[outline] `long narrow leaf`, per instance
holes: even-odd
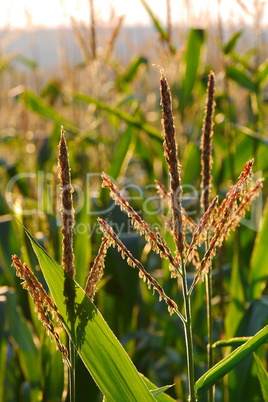
[[[201,54],[202,46],[204,42],[204,30],[200,29],[191,29],[188,35],[186,51],[185,56],[186,69],[185,76],[182,83],[182,95],[180,101],[180,109],[183,110],[188,103],[191,98],[191,94],[195,83]]]
[[[214,366],[201,377],[199,378],[195,384],[195,391],[199,394],[206,391],[210,388],[221,378],[229,372],[239,363],[247,357],[252,353],[262,344],[268,340],[268,326],[266,326],[244,344],[236,349]]]
[[[254,300],[259,299],[266,285],[267,280],[268,276],[267,268],[268,248],[267,249],[268,239],[268,203],[267,201],[263,214],[261,231],[257,235],[252,255],[250,267],[250,281],[251,285],[250,290],[250,298]]]
[[[225,340],[219,340],[212,344],[213,348],[220,347],[229,347],[227,346],[237,347],[242,345],[250,339],[252,338],[250,337],[234,337],[236,338],[232,338]]]
[[[29,327],[25,321],[23,315],[21,311],[18,307],[15,294],[9,291],[7,291],[5,295],[7,300],[8,331],[18,349],[18,355],[22,370],[25,377],[31,384],[37,384],[38,382],[39,371],[37,367],[36,362],[38,355],[38,351],[33,339],[33,337]]]
[[[92,240],[90,234],[90,227],[91,223],[90,221],[91,217],[89,211],[91,199],[88,197],[83,204],[81,211],[76,215],[76,224],[78,228],[80,226],[81,230],[77,230],[74,241],[74,248],[76,271],[76,280],[82,287],[85,283],[86,277],[88,273],[88,268],[90,264],[91,256],[91,244]]]
[[[264,86],[267,80],[268,72],[268,62],[265,62],[259,66],[258,71],[258,83],[263,85]]]
[[[174,384],[161,387],[162,388],[157,388],[149,379],[142,375],[142,378],[147,386],[151,391],[155,398],[158,402],[175,402],[175,400],[170,396],[165,393],[164,392],[168,389],[174,386]]]
[[[235,66],[227,66],[226,70],[226,74],[228,78],[232,79],[234,81],[239,85],[250,90],[251,91],[255,93],[257,92],[257,86],[255,82],[241,69]]]
[[[141,57],[136,57],[129,65],[126,71],[118,77],[117,82],[120,86],[124,86],[124,85],[129,83],[133,81],[138,72],[141,65],[143,64],[147,65],[148,64],[148,60],[144,57],[139,56]]]
[[[93,104],[97,106],[99,108],[121,119],[127,123],[132,125],[142,130],[154,138],[158,140],[162,141],[162,138],[159,131],[152,126],[146,123],[144,123],[138,120],[129,114],[121,110],[116,109],[111,107],[105,103],[87,95],[77,93],[73,94],[73,96],[75,100],[76,99],[89,104]]]
[[[232,52],[237,42],[241,36],[243,32],[243,30],[242,29],[234,33],[234,34],[225,45],[224,44],[223,50],[226,55]]]
[[[268,402],[268,374],[263,365],[260,359],[257,354],[254,353],[254,358],[257,365],[258,372],[258,376],[260,383],[263,396],[265,402]]]
[[[164,42],[168,43],[168,39],[169,40],[167,31],[162,27],[160,22],[158,18],[155,15],[152,10],[149,6],[145,0],[140,0],[143,5],[148,13],[151,19],[161,38]],[[170,49],[174,54],[176,51],[176,50],[173,45]]]
[[[106,397],[108,401],[121,401],[119,400],[138,402],[142,401],[147,402],[155,400],[143,381],[126,352],[109,327],[98,310],[85,294],[78,284],[65,276],[62,267],[47,254],[28,231],[25,229],[30,241],[39,261],[40,266],[43,272],[52,295],[63,320],[65,329],[72,340],[78,353],[100,389]],[[70,315],[70,306],[64,295],[66,291],[66,284],[71,287],[74,286],[75,298],[71,304],[74,308],[74,315]]]
[[[132,132],[134,131],[132,126],[129,126],[122,135],[119,141],[114,154],[111,161],[110,167],[108,172],[109,176],[116,180],[120,174],[124,174],[127,167],[129,161],[134,151],[135,146],[136,142],[136,135]]]
[[[73,122],[66,118],[62,115],[55,109],[48,104],[40,97],[35,94],[29,90],[22,92],[20,97],[23,101],[27,107],[40,116],[47,118],[60,125],[64,125],[65,128],[74,132],[74,133],[78,133],[79,129]]]

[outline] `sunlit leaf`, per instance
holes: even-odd
[[[235,347],[233,346],[237,347],[242,345],[251,338],[249,337],[234,337],[236,338],[232,338],[225,340],[220,340],[213,343],[213,348],[218,347],[226,347],[230,346]]]
[[[182,81],[182,95],[180,99],[180,109],[183,110],[190,100],[192,91],[196,80],[198,69],[200,61],[201,52],[204,41],[205,35],[204,30],[200,29],[191,29],[188,35],[187,44],[185,54],[185,61],[186,67],[185,76]]]
[[[250,269],[250,279],[249,281],[251,285],[250,290],[250,298],[254,300],[255,299],[259,299],[266,285],[268,277],[267,265],[268,257],[268,246],[267,248],[268,240],[268,202],[267,202],[264,210],[261,224],[256,238],[251,260]]]
[[[251,91],[255,93],[257,92],[257,85],[243,70],[238,67],[231,65],[233,66],[227,66],[226,71],[226,76],[234,81],[239,85],[250,90]]]
[[[127,123],[133,125],[133,126],[142,130],[148,134],[152,137],[162,142],[162,138],[159,131],[152,126],[146,123],[144,123],[131,115],[123,111],[116,108],[111,107],[107,104],[92,97],[87,95],[75,93],[73,96],[74,98],[83,102],[96,105],[99,108],[121,119]]]
[[[147,2],[144,0],[140,0],[143,5],[150,16],[153,23],[159,34],[161,38],[164,42],[168,43],[169,40],[167,31],[163,28],[159,20],[155,15],[152,10],[149,6]],[[172,53],[175,53],[176,51],[176,50],[172,44],[170,50],[171,48]]]
[[[175,400],[164,392],[175,385],[174,384],[161,387],[162,388],[157,388],[149,379],[142,375],[142,377],[144,381],[147,386],[152,392],[152,393],[155,397],[155,399],[159,402],[175,402],[173,401]]]
[[[20,97],[28,108],[39,115],[48,119],[60,125],[64,125],[65,129],[70,130],[75,133],[79,132],[78,128],[73,122],[66,118],[55,109],[48,104],[40,97],[35,95],[32,91],[28,90],[21,93]]]
[[[139,70],[139,67],[144,64],[146,65],[148,64],[148,60],[146,58],[142,57],[137,57],[130,63],[126,71],[118,77],[117,82],[120,86],[124,84],[128,84],[128,83],[132,82],[136,75]]]
[[[102,392],[106,396],[108,401],[149,401],[155,400],[149,391],[124,349],[106,323],[97,308],[90,301],[80,286],[69,277],[65,276],[62,267],[53,260],[41,247],[26,229],[25,229],[37,256],[53,298],[61,315],[66,331],[71,338],[75,346],[78,353]],[[64,295],[70,289],[73,289],[75,299],[67,302]]]
[[[268,62],[265,62],[261,64],[258,69],[258,80],[259,84],[260,84],[264,85],[266,80],[268,76]]]
[[[91,244],[92,240],[91,235],[91,214],[90,216],[91,201],[87,194],[83,200],[83,204],[81,209],[76,215],[76,231],[74,241],[74,249],[76,272],[76,279],[78,283],[82,286],[84,286],[86,277],[89,271],[91,256]]]
[[[237,42],[241,36],[243,32],[243,30],[240,30],[234,34],[224,46],[223,49],[225,54],[228,54],[233,51],[234,48]]]
[[[108,172],[109,176],[116,179],[120,173],[124,172],[131,157],[134,151],[136,140],[136,136],[133,132],[133,127],[129,126],[126,130],[121,136],[117,145],[115,152],[111,161],[110,168]]]
[[[212,387],[216,382],[229,372],[239,363],[247,357],[251,355],[257,348],[268,340],[268,326],[266,326],[244,344],[236,349],[218,363],[216,364],[201,377],[196,381],[195,385],[195,389],[198,394],[200,394],[205,391]]]

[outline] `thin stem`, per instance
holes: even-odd
[[[186,321],[186,320],[182,313],[177,309],[174,309],[174,313],[177,314],[183,323],[184,325]]]
[[[69,401],[71,402],[75,402],[75,358],[76,354],[74,345],[70,337],[69,338],[69,356],[70,360],[69,375]]]
[[[205,274],[206,295],[206,299],[207,321],[207,334],[208,338],[207,345],[207,371],[213,366],[213,338],[212,329],[213,325],[212,316],[212,267],[210,262],[206,276]],[[207,395],[208,399],[208,402],[214,402],[214,387],[211,387],[208,391]],[[208,233],[205,246],[206,253],[209,247],[210,237]]]
[[[210,265],[207,275],[205,276],[206,290],[206,296],[207,318],[207,333],[208,337],[207,348],[207,368],[208,370],[212,367],[213,363],[213,349],[212,344],[213,346],[212,325],[212,277],[211,266]],[[213,387],[211,387],[208,392],[208,401],[211,402],[213,401]]]
[[[188,383],[189,393],[188,402],[195,402],[196,400],[194,386],[195,379],[194,378],[194,365],[193,342],[192,329],[191,314],[190,295],[188,291],[185,263],[182,260],[182,273],[183,271],[182,280],[182,289],[184,301],[185,311],[184,329],[185,333],[186,350],[187,360]]]

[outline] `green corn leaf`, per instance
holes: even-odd
[[[25,90],[20,96],[27,108],[28,108],[39,115],[50,120],[60,125],[64,125],[65,128],[77,134],[79,131],[78,127],[71,121],[67,119],[47,103],[40,97],[36,95],[30,90]]]
[[[225,327],[226,335],[228,338],[232,337],[236,335],[236,331],[244,314],[244,305],[245,299],[244,290],[242,284],[239,262],[239,259],[237,253],[234,253],[233,256],[230,285],[229,286],[231,298],[233,302],[228,304],[225,318]]]
[[[169,42],[168,34],[166,30],[162,27],[160,22],[158,18],[155,15],[152,10],[149,6],[145,0],[140,0],[143,5],[148,13],[152,21],[162,40],[167,43]],[[174,52],[175,54],[176,50],[173,45],[171,45],[170,49],[173,54]]]
[[[263,365],[259,357],[256,353],[253,354],[256,364],[257,364],[258,376],[260,383],[263,396],[265,402],[268,402],[268,374]]]
[[[174,384],[161,387],[162,388],[157,388],[148,378],[143,375],[141,375],[145,383],[155,397],[155,399],[159,402],[175,402],[173,398],[170,396],[164,393],[166,390],[174,386]]]
[[[87,95],[76,93],[73,95],[74,99],[90,104],[94,104],[99,108],[121,119],[127,123],[137,128],[142,130],[148,134],[153,138],[161,141],[162,143],[162,138],[159,131],[152,126],[146,123],[141,122],[136,118],[129,114],[123,111],[116,108],[111,107],[105,103]]]
[[[224,340],[221,340],[214,342],[212,346],[213,348],[220,347],[228,347],[230,346],[235,347],[233,346],[237,347],[242,345],[250,339],[252,338],[250,337],[235,337],[233,338],[228,339]]]
[[[256,133],[257,132],[253,130],[248,127],[242,125],[236,124],[233,125],[233,126],[235,130],[239,133],[242,133],[257,140],[261,143],[264,143],[267,147],[268,145],[268,139],[266,135],[265,137]]]
[[[24,56],[24,55],[19,54],[17,55],[16,56],[16,60],[20,62],[24,65],[28,67],[28,68],[32,70],[36,70],[38,68],[38,64],[36,62],[29,58]]]
[[[268,277],[267,267],[268,251],[267,245],[268,243],[268,202],[267,202],[263,213],[261,230],[258,233],[256,238],[251,260],[250,267],[250,274],[249,283],[251,284],[250,289],[250,297],[252,300],[259,299],[266,285]]]
[[[49,102],[50,105],[54,105],[57,99],[63,96],[62,89],[61,81],[54,79],[50,81],[46,84],[46,85],[42,90],[41,95],[42,97],[46,97]]]
[[[17,304],[15,292],[7,291],[5,296],[6,296],[8,302],[6,303],[7,309],[7,325],[9,333],[12,338],[14,343],[17,347],[19,360],[20,362],[21,368],[26,379],[32,384],[38,384],[39,375],[39,371],[37,367],[36,363],[38,356],[38,351],[36,346],[33,340],[33,335],[29,327],[25,321],[22,313]]]
[[[189,102],[191,98],[191,94],[196,80],[198,69],[200,61],[201,52],[204,41],[205,36],[204,34],[204,30],[200,29],[191,29],[188,35],[185,57],[186,70],[184,79],[182,81],[182,95],[180,99],[180,108],[182,111]]]
[[[124,349],[106,323],[98,310],[85,294],[81,287],[74,281],[64,275],[62,267],[47,254],[29,232],[25,229],[30,241],[39,261],[39,263],[63,321],[65,329],[72,340],[78,353],[97,384],[101,391],[106,397],[108,401],[121,401],[119,400],[138,402],[142,401],[147,402],[155,400],[131,361]],[[66,301],[64,295],[67,290],[66,283],[69,290],[72,286],[76,298],[71,303],[71,307],[75,308],[75,312],[70,311],[70,302]]]
[[[173,398],[166,394],[164,392],[168,389],[174,386],[175,385],[169,385],[158,388],[149,380],[145,377],[146,376],[141,375],[143,380],[150,390],[156,401],[161,402],[175,402],[175,400]],[[102,402],[107,402],[107,399],[104,397]]]
[[[243,32],[243,30],[240,30],[234,34],[229,40],[223,48],[223,50],[226,55],[232,52],[237,42],[241,36]]]
[[[76,279],[78,283],[82,286],[84,286],[90,263],[91,259],[91,244],[92,240],[91,235],[91,216],[89,212],[91,208],[90,201],[90,197],[87,197],[84,201],[81,210],[76,215],[76,232],[74,240],[74,250],[76,270]]]
[[[268,62],[265,62],[261,64],[258,69],[258,83],[263,85],[267,82],[266,81],[268,74]]]
[[[128,163],[131,158],[133,154],[136,142],[136,136],[132,126],[129,126],[122,135],[119,141],[114,154],[111,161],[110,168],[108,172],[109,176],[115,179],[121,174],[123,174],[127,167]]]
[[[196,381],[195,386],[195,390],[197,394],[201,394],[202,392],[206,391],[210,388],[220,379],[229,372],[239,363],[255,351],[257,348],[268,340],[268,326],[266,326],[262,329],[245,343],[241,346],[236,349],[218,363],[216,364],[201,377]]]
[[[183,153],[183,162],[182,164],[183,168],[182,177],[183,183],[187,185],[190,183],[194,186],[200,178],[200,151],[198,146],[194,143],[188,143],[185,148],[184,152]]]
[[[143,64],[147,65],[148,64],[148,60],[146,58],[142,57],[137,57],[130,63],[127,69],[124,74],[122,74],[118,77],[117,81],[120,86],[128,83],[132,82],[136,75],[138,71],[140,66]]]
[[[159,397],[157,399],[158,401],[163,400],[163,402],[166,400],[170,400],[168,397],[167,399],[165,394],[163,399],[160,399],[160,395],[163,395],[165,391],[173,386],[174,385],[169,385],[167,386],[163,386],[163,387],[152,390],[151,392],[155,397]]]
[[[250,90],[251,91],[255,93],[257,93],[258,87],[256,83],[243,71],[238,67],[231,65],[233,66],[227,66],[226,71],[226,76],[234,81],[239,85]]]

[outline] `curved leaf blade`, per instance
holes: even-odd
[[[67,277],[67,281],[68,285],[74,285],[75,293],[75,298],[73,304],[75,307],[75,314],[70,319],[70,311],[68,311],[68,302],[66,303],[64,295],[66,291],[66,277],[61,266],[47,254],[30,233],[25,229],[38,259],[42,270],[54,300],[62,317],[66,331],[71,338],[75,346],[78,353],[97,384],[101,391],[106,397],[108,401],[118,401],[120,400],[137,402],[141,401],[148,402],[155,400],[143,381],[132,362],[120,343],[111,330],[96,307],[91,302],[82,289],[76,282]]]
[[[232,370],[235,366],[247,357],[252,353],[262,344],[268,340],[268,325],[267,325],[245,343],[241,346],[236,349],[218,363],[216,364],[195,382],[195,391],[199,394],[206,391],[210,388],[221,378],[226,374]]]
[[[105,103],[90,96],[82,94],[76,93],[73,95],[74,99],[90,104],[94,104],[99,108],[121,119],[127,123],[137,128],[142,130],[148,134],[152,137],[162,142],[162,138],[159,131],[152,126],[146,123],[141,122],[131,115],[121,110],[111,107]]]
[[[174,386],[174,384],[161,387],[162,388],[157,388],[150,380],[143,375],[141,373],[142,378],[147,386],[151,391],[155,398],[158,402],[175,402],[175,401],[172,397],[165,393],[165,391]]]
[[[79,129],[73,122],[66,118],[42,99],[42,98],[36,95],[30,90],[25,90],[20,96],[20,97],[28,108],[40,116],[47,118],[60,125],[64,125],[66,129],[67,129],[75,133],[79,133]]]
[[[241,69],[235,66],[227,66],[226,71],[226,76],[234,81],[239,85],[255,93],[257,92],[257,84]]]
[[[263,365],[258,355],[254,353],[254,358],[257,365],[258,375],[264,400],[265,401],[267,402],[268,400],[268,374]]]
[[[131,61],[126,71],[118,77],[117,82],[120,86],[123,86],[132,82],[136,76],[138,72],[141,65],[148,65],[148,59],[144,57],[140,56]]]
[[[168,33],[162,26],[159,20],[155,15],[152,10],[149,6],[147,2],[144,0],[140,0],[150,17],[152,21],[162,40],[167,43],[169,42],[169,38]],[[170,49],[172,53],[176,53],[176,50],[174,46],[172,45],[171,44]]]
[[[240,38],[243,32],[243,30],[242,29],[233,34],[231,37],[225,45],[224,44],[223,50],[226,55],[232,52],[237,42]]]
[[[184,110],[185,107],[189,102],[191,98],[191,94],[196,80],[199,64],[203,44],[205,38],[205,34],[203,29],[191,29],[188,35],[187,46],[185,56],[186,69],[185,76],[182,83],[182,95],[180,101],[180,109]]]
[[[268,241],[268,202],[267,202],[263,213],[262,222],[262,227],[256,238],[250,264],[250,297],[252,300],[259,299],[266,285],[267,279],[268,279],[267,266],[268,251],[267,247]]]

